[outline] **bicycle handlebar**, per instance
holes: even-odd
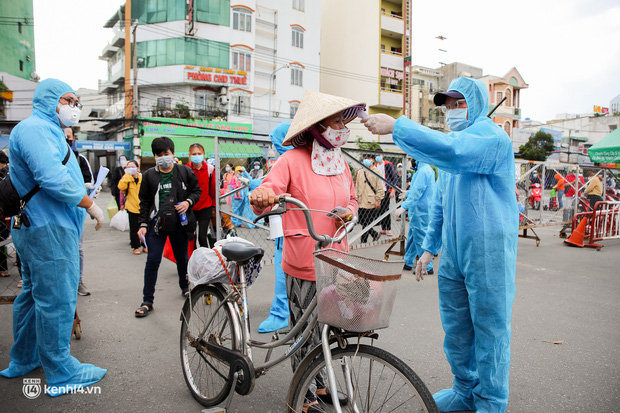
[[[299,207],[299,211],[303,212],[310,236],[319,243],[324,246],[333,242],[338,244],[351,231],[358,221],[357,216],[354,216],[346,225],[341,234],[336,237],[332,237],[328,235],[318,235],[315,231],[310,211],[304,203],[297,199],[289,196],[280,195],[277,197],[278,207],[262,214],[255,218],[253,221],[255,223],[259,220],[267,216],[274,215],[281,215],[288,211],[286,207],[287,202]]]

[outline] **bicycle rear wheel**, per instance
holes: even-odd
[[[438,413],[438,409],[431,394],[422,381],[413,370],[402,361],[386,351],[376,347],[365,345],[356,345],[350,344],[345,349],[337,348],[332,350],[332,365],[334,369],[338,390],[348,396],[348,403],[341,407],[342,412],[415,412]],[[303,411],[303,405],[306,401],[306,393],[318,373],[326,367],[324,355],[321,353],[299,379],[291,384],[295,389],[292,397],[288,402],[289,412],[299,413]],[[316,407],[322,412],[335,412],[334,407],[319,399]],[[347,391],[347,377],[350,377],[350,390]]]
[[[229,364],[206,353],[203,346],[206,341],[237,350],[237,337],[233,322],[234,315],[227,305],[219,306],[225,298],[218,288],[208,285],[200,285],[191,290],[191,302],[184,307],[180,336],[180,353],[183,372],[186,383],[194,398],[205,407],[215,406],[224,401],[231,390],[233,383],[233,377]]]

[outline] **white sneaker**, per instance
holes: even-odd
[[[85,296],[87,296],[91,294],[90,292],[84,284],[83,282],[80,282],[78,288],[78,295]]]

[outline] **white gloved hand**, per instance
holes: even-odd
[[[239,179],[242,183],[246,185],[249,184],[249,179],[243,177],[239,177]]]
[[[97,199],[102,189],[102,188],[100,185],[95,192],[93,196],[93,199]]]
[[[102,227],[104,220],[104,215],[102,210],[97,204],[93,202],[92,206],[86,209],[87,212],[91,218],[92,219],[96,219],[97,223],[95,229],[98,230]]]
[[[374,114],[360,121],[364,124],[371,133],[380,135],[391,134],[393,130],[396,120],[392,117],[386,114],[380,113],[378,114]]]
[[[424,275],[427,275],[427,271],[426,269],[432,259],[432,254],[426,250],[418,260],[415,270],[416,279],[419,283],[419,281],[424,279]]]
[[[94,189],[94,184],[90,183],[85,183],[86,190],[87,188],[89,191],[93,189]]]
[[[397,216],[401,216],[405,211],[405,209],[401,207],[398,207],[394,212],[395,215]]]
[[[94,184],[90,183],[85,183],[85,187],[88,191],[88,194],[95,188]],[[101,191],[102,187],[100,186],[99,186],[94,194],[92,199],[96,199],[99,195]]]

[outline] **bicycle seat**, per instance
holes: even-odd
[[[232,242],[227,244],[222,247],[222,253],[228,260],[243,263],[254,257],[258,257],[257,260],[260,260],[264,254],[264,250],[262,248],[238,242]]]

